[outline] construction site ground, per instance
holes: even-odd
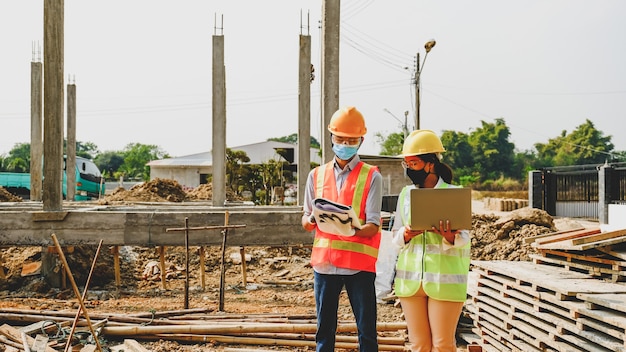
[[[204,247],[204,274],[200,269],[200,247],[190,247],[188,258],[184,247],[164,248],[166,282],[161,281],[159,248],[135,247],[120,247],[121,261],[120,285],[116,284],[111,248],[103,248],[94,262],[96,248],[90,246],[69,248],[65,254],[74,280],[82,292],[92,269],[93,271],[84,302],[86,311],[96,317],[103,315],[152,316],[180,311],[194,313],[193,317],[204,320],[225,316],[247,318],[258,322],[286,320],[315,322],[315,305],[313,291],[313,273],[309,263],[310,245],[285,247],[226,247],[224,254],[219,246]],[[472,260],[485,260],[529,261],[535,251],[523,238],[573,228],[598,226],[596,222],[573,219],[554,219],[543,211],[526,207],[512,211],[497,211],[485,208],[485,201],[473,199]],[[81,307],[69,279],[65,279],[65,288],[52,288],[40,275],[29,273],[25,268],[41,259],[41,247],[10,247],[1,249],[3,278],[0,282],[0,322],[19,327],[11,318],[15,315],[41,314],[42,320],[50,312],[75,312]],[[266,338],[264,344],[240,344],[241,336],[226,342],[208,339],[204,342],[187,341],[173,336],[150,341],[135,336],[145,349],[152,351],[190,351],[251,350],[313,351],[314,347],[284,345]],[[104,204],[139,201],[187,201],[191,199],[211,199],[210,185],[186,192],[173,180],[156,180],[127,190],[119,189],[100,201]],[[392,299],[378,305],[378,323],[403,323],[402,310]],[[339,312],[339,321],[350,323],[354,320],[345,292],[342,296]],[[400,330],[381,332],[381,337],[406,338],[406,331]],[[103,340],[106,346],[116,345],[123,341],[104,335]],[[223,296],[220,292],[222,254],[225,258]],[[0,201],[17,201],[8,196],[0,189]],[[467,351],[465,340],[459,339],[458,351]],[[471,329],[471,321],[465,323],[462,317],[459,329],[465,324]],[[189,261],[189,276],[185,270],[187,257]],[[241,262],[243,253],[245,262],[245,273]],[[80,350],[78,342],[73,350]]]

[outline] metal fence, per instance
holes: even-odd
[[[606,215],[608,204],[626,204],[626,163],[615,163],[613,164],[585,165],[562,167],[545,168],[541,170],[531,171],[529,179],[529,202],[532,207],[546,210],[550,215],[568,217],[595,219],[606,224]]]

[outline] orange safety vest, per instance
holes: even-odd
[[[381,237],[381,231],[369,238],[356,236],[347,237],[335,235],[323,232],[317,227],[311,257],[311,265],[314,266],[321,263],[329,262],[338,267],[371,272],[376,272],[376,263]],[[358,214],[361,224],[365,223],[366,216],[365,209],[367,198],[373,173],[379,169],[360,161],[352,171],[351,171],[338,194],[333,169],[334,162],[332,161],[325,165],[317,167],[314,171],[314,188],[316,196],[346,205],[351,205]]]

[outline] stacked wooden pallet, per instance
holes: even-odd
[[[626,284],[620,282],[625,276],[621,267],[625,265],[621,245],[626,242],[626,230],[603,234],[598,230],[581,229],[574,231],[554,233],[531,239],[539,252],[532,262],[502,261],[473,261],[472,276],[475,285],[469,292],[471,302],[467,305],[474,322],[474,332],[478,335],[485,350],[510,351],[626,351]]]

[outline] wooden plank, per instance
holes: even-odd
[[[598,247],[597,249],[607,254],[620,259],[622,260],[626,260],[626,248],[620,248],[623,247],[618,245],[620,244],[613,246]]]
[[[510,277],[520,281],[520,285],[525,285],[531,287],[538,292],[545,291],[550,291],[564,299],[568,299],[568,297],[574,297],[578,293],[626,293],[626,285],[604,282],[596,280],[590,275],[568,271],[560,268],[520,261],[474,261],[474,265],[486,269],[499,275]]]
[[[0,328],[0,334],[5,336],[11,340],[15,342],[22,343],[21,331],[7,324],[3,324]],[[26,336],[29,345],[31,346],[35,339],[27,335]],[[45,348],[45,352],[57,352],[52,348],[48,346]]]
[[[619,237],[626,236],[626,228],[621,230],[612,231],[600,233],[596,235],[587,236],[580,238],[572,239],[571,241],[573,245],[578,245],[588,243],[601,241],[605,240]]]
[[[576,294],[578,298],[583,300],[597,305],[624,313],[626,313],[626,294],[609,293],[599,294],[579,293],[581,294]],[[593,309],[593,307],[589,309]],[[626,326],[622,327],[626,328]]]
[[[577,324],[580,320],[565,319],[556,308],[546,304],[541,304],[530,297],[511,295],[511,292],[505,293],[484,286],[479,290],[483,295],[478,297],[478,305],[484,311],[491,311],[493,316],[499,317],[505,322],[520,329],[519,321],[523,321],[534,328],[545,332],[546,336],[553,334],[557,338],[579,346],[584,346],[589,350],[601,350],[600,347],[608,347],[613,351],[623,351],[622,334],[615,330],[609,330],[597,323],[593,324]],[[503,312],[510,311],[509,317],[495,313],[489,308],[495,308]],[[613,333],[606,335],[605,331]]]
[[[543,238],[538,239],[533,243],[540,244],[545,244],[550,243],[582,237],[597,234],[598,234],[602,231],[598,228],[596,229],[592,229],[582,228],[584,229],[569,232],[561,233],[555,233],[555,235]]]
[[[37,334],[33,343],[31,347],[31,351],[34,352],[42,352],[46,351],[46,349],[48,342],[49,338],[46,336],[39,334]]]
[[[500,323],[493,321],[495,325],[505,325],[507,330],[515,329],[528,333],[532,332],[524,324],[532,326],[535,332],[543,331],[546,339],[532,342],[533,346],[540,346],[542,342],[550,345],[560,351],[565,350],[571,350],[572,346],[581,346],[584,351],[605,351],[605,347],[613,351],[623,351],[624,346],[623,339],[624,334],[622,330],[611,326],[600,320],[581,318],[574,318],[575,314],[566,308],[562,308],[560,304],[575,305],[580,309],[586,311],[582,302],[559,301],[553,298],[553,304],[510,288],[514,284],[502,285],[496,281],[490,280],[491,276],[482,276],[479,281],[478,295],[474,300],[479,309],[479,319],[487,319],[484,315],[489,314],[492,319],[500,319]],[[626,317],[620,317],[616,314],[612,314],[613,318],[623,320],[626,324]],[[552,344],[551,340],[562,341],[558,344]],[[597,312],[596,317],[605,315]],[[515,336],[520,339],[524,336]],[[525,341],[530,342],[527,336]]]
[[[560,257],[566,258],[566,260],[572,260],[572,259],[599,264],[603,264],[616,270],[619,270],[620,267],[626,267],[626,261],[623,261],[610,258],[606,258],[602,253],[586,251],[587,252],[576,252],[545,249],[547,250],[540,250],[540,253],[545,256],[544,254],[549,254]]]
[[[619,237],[611,238],[594,242],[575,245],[569,240],[551,243],[543,245],[537,245],[536,248],[539,249],[558,249],[578,251],[583,251],[593,249],[624,243],[626,242],[626,236],[621,236]]]
[[[549,237],[561,234],[569,233],[571,232],[585,230],[584,226],[579,228],[575,228],[559,231],[541,234],[534,236],[524,238],[524,242],[527,243],[531,243],[543,238]]]

